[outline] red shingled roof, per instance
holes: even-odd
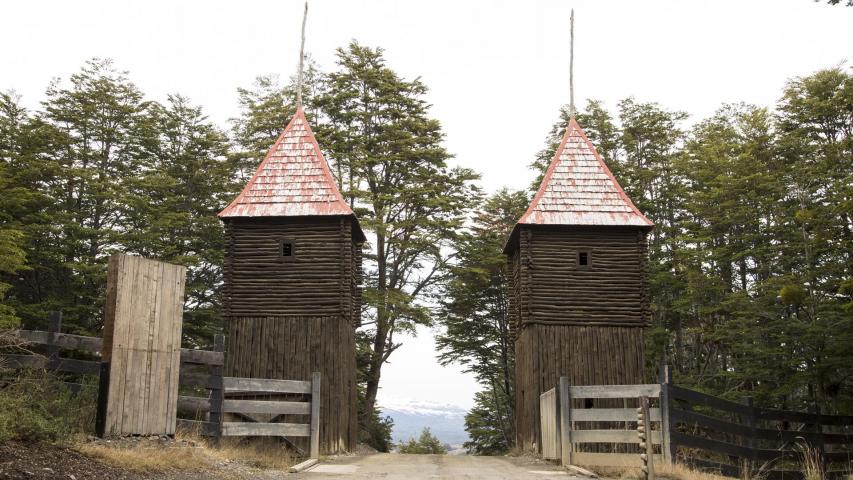
[[[622,189],[576,120],[572,117],[560,145],[549,166],[538,190],[525,214],[519,220],[518,224],[601,226],[621,226],[652,227],[653,223],[640,212]]]
[[[354,215],[340,192],[304,114],[302,108],[298,108],[296,113],[270,150],[247,185],[234,201],[219,213],[220,218],[243,217],[273,217]]]

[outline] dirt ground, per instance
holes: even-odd
[[[262,470],[234,462],[214,462],[202,469],[179,470],[174,469],[154,472],[147,471],[141,472],[113,466],[69,448],[45,444],[29,444],[11,442],[0,444],[0,480],[19,479],[52,480],[56,479],[71,480],[174,480],[267,479],[284,478],[286,472],[271,470]]]
[[[528,458],[466,456],[468,455],[424,455],[377,454],[369,456],[345,457],[327,460],[309,471],[294,475],[297,479],[308,480],[333,479],[339,480],[350,479],[419,480],[455,479],[510,480],[565,480],[582,478],[567,474],[565,470],[548,463]]]

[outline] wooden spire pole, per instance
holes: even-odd
[[[570,85],[570,116],[574,119],[576,112],[574,97],[573,65],[574,39],[574,11],[572,8],[570,18],[570,77],[569,81]]]
[[[301,34],[301,42],[299,54],[299,62],[297,82],[297,86],[296,101],[298,109],[302,108],[303,73],[304,63],[305,28],[307,19],[308,7],[308,2],[306,0],[304,10]]]

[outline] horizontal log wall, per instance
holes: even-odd
[[[517,445],[525,449],[531,449],[540,442],[539,407],[539,395],[556,386],[561,375],[569,376],[571,385],[622,385],[643,383],[644,362],[643,345],[643,329],[634,327],[586,326],[531,324],[519,332],[515,345],[516,351],[516,421]]]
[[[521,323],[549,322],[584,325],[598,324],[636,326],[645,326],[649,320],[648,309],[645,234],[637,229],[590,229],[582,230],[562,228],[528,227],[521,231],[521,296],[526,290],[529,303],[521,317]],[[585,267],[577,265],[578,251],[589,251],[590,266]]]
[[[358,245],[352,242],[352,220],[346,217],[290,218],[266,221],[259,219],[226,221],[228,248],[224,269],[226,304],[226,316],[303,315],[345,315],[352,321],[357,284],[356,272],[360,267],[360,259],[354,258]],[[283,239],[293,242],[294,258],[285,259],[280,256],[280,243]]]
[[[322,382],[320,400],[320,451],[325,454],[350,451],[355,448],[357,436],[355,347],[352,324],[339,316],[318,317],[296,316],[269,316],[265,317],[232,317],[227,341],[226,376],[253,378],[299,380],[309,381],[314,371],[321,372]],[[281,421],[294,423],[305,422],[306,418],[283,417]]]

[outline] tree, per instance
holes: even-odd
[[[513,398],[493,395],[493,391],[481,391],[476,393],[474,407],[465,415],[465,427],[470,439],[462,445],[469,453],[477,455],[499,455],[506,454],[512,445],[513,436],[507,437],[507,432],[504,426],[507,419],[500,413],[512,410]]]
[[[45,310],[61,308],[65,315],[65,325],[79,333],[93,333],[100,328],[107,255],[121,242],[125,219],[127,182],[139,175],[145,134],[143,116],[149,104],[143,101],[141,92],[108,60],[92,59],[66,83],[56,79],[49,87],[42,111],[25,126],[26,135],[18,153],[19,181],[36,192],[32,200],[40,208],[28,212],[24,231],[28,240],[25,250],[30,265],[13,284],[12,293],[21,306],[18,310],[27,325],[42,325]]]
[[[472,372],[485,390],[477,394],[477,404],[466,418],[466,427],[473,440],[465,445],[472,453],[493,454],[506,451],[512,446],[514,438],[513,415],[514,326],[510,324],[508,300],[509,277],[503,247],[515,223],[525,211],[529,200],[525,192],[503,189],[488,198],[476,212],[470,226],[458,234],[453,244],[457,257],[445,278],[438,296],[439,308],[435,317],[444,330],[435,337],[441,365],[456,363],[465,366],[465,372]],[[500,433],[500,442],[493,438],[494,431]]]
[[[19,325],[20,319],[13,304],[5,297],[12,287],[13,276],[26,268],[25,234],[23,230],[23,215],[14,213],[31,211],[34,194],[22,184],[21,171],[26,169],[22,166],[26,124],[30,121],[28,114],[19,104],[19,98],[12,92],[0,93],[0,190],[3,194],[0,198],[0,328],[11,328]]]
[[[229,145],[226,136],[202,114],[201,108],[191,105],[188,99],[179,95],[170,95],[166,106],[155,104],[149,109],[147,121],[151,126],[152,136],[146,140],[145,171],[134,181],[130,182],[127,219],[128,231],[124,234],[122,250],[188,267],[186,284],[183,334],[188,346],[210,345],[214,335],[222,330],[220,292],[225,246],[223,227],[216,214],[236,195],[238,186],[232,179],[234,165],[228,158]]]
[[[428,104],[422,99],[428,88],[418,80],[406,81],[385,65],[381,49],[372,49],[353,42],[337,51],[339,70],[328,75],[327,91],[315,100],[323,119],[317,130],[320,143],[328,152],[344,194],[354,206],[363,225],[375,239],[375,250],[366,255],[369,265],[364,298],[370,308],[360,327],[369,333],[367,363],[362,365],[365,380],[362,424],[369,419],[375,407],[382,367],[401,344],[395,338],[404,333],[414,333],[416,325],[431,324],[429,310],[419,299],[438,283],[448,261],[446,251],[476,192],[470,181],[478,177],[468,169],[447,167],[450,156],[440,144],[443,138],[439,122],[428,117]]]
[[[429,428],[425,427],[422,431],[418,439],[411,438],[408,442],[401,442],[398,447],[399,453],[408,454],[446,454],[448,449],[431,433]]]

